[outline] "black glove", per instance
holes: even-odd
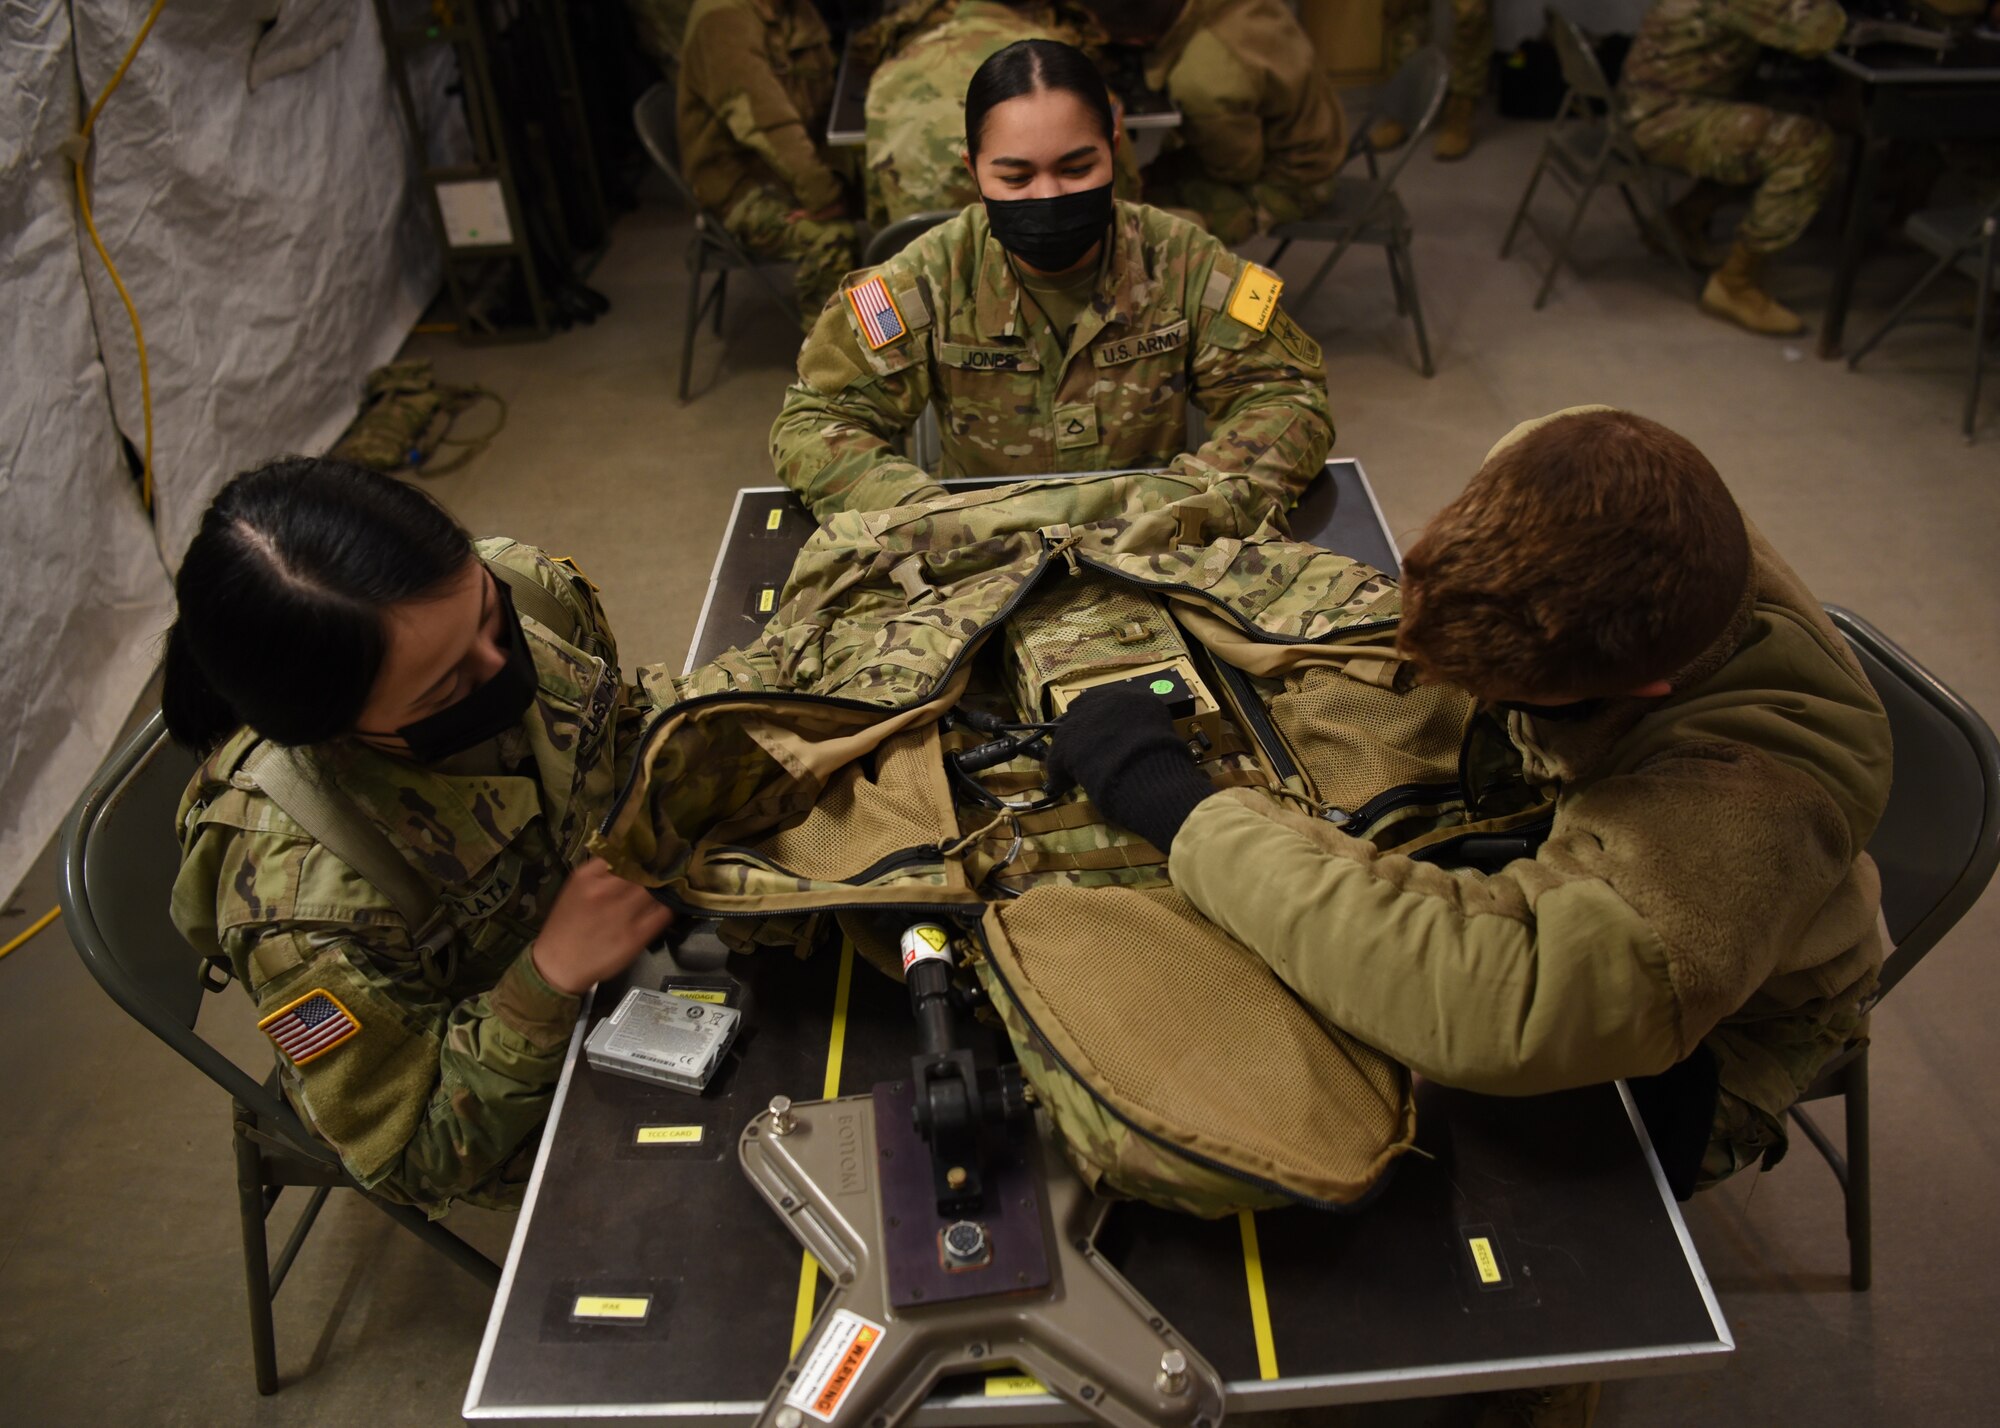
[[[1171,716],[1157,697],[1129,685],[1109,685],[1086,690],[1071,706],[1054,729],[1048,767],[1054,789],[1078,783],[1111,823],[1133,830],[1164,853],[1194,807],[1215,790],[1196,764],[1185,742],[1174,730]]]

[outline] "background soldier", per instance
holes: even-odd
[[[632,20],[636,36],[641,46],[665,73],[673,74],[678,66],[683,39],[694,0],[626,0],[626,8]]]
[[[867,90],[866,192],[869,222],[878,228],[918,213],[959,208],[978,199],[978,189],[965,163],[963,96],[972,76],[988,57],[1017,40],[1039,38],[1086,46],[1090,37],[1061,6],[1039,0],[935,0],[893,12],[854,40],[858,57],[881,54]],[[1136,201],[1141,195],[1137,163],[1128,141],[1121,137],[1117,158],[1116,195]]]
[[[678,99],[678,126],[683,171],[699,202],[755,254],[794,261],[796,293],[807,329],[845,272],[855,266],[857,235],[848,217],[842,185],[820,144],[833,93],[837,65],[826,26],[809,0],[696,0],[683,41]]]
[[[1485,93],[1494,41],[1490,0],[1451,0],[1452,30],[1447,52],[1451,73],[1449,95],[1434,141],[1435,158],[1454,161],[1468,153],[1472,142],[1472,119],[1478,103]],[[1392,72],[1425,44],[1430,32],[1433,0],[1384,0],[1384,63]],[[1389,149],[1401,144],[1406,136],[1400,123],[1382,119],[1370,133],[1376,149]]]
[[[1824,200],[1831,181],[1835,139],[1827,126],[1811,118],[1732,100],[1766,45],[1810,58],[1830,51],[1847,26],[1846,12],[1836,0],[1660,0],[1645,18],[1623,69],[1620,94],[1639,147],[1648,159],[1721,184],[1756,186],[1748,212],[1736,230],[1733,246],[1700,295],[1701,308],[1760,334],[1791,335],[1803,330],[1804,322],[1763,290],[1762,270],[1767,257],[1796,241]],[[1705,184],[1674,208],[1673,217],[1690,252],[1699,256],[1705,246],[1703,228],[1716,196]]]

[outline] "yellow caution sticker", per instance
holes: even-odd
[[[777,531],[781,526],[784,510],[780,507],[775,507],[767,513],[766,524],[766,531]]]
[[[1468,1245],[1476,1271],[1482,1284],[1499,1284],[1503,1277],[1490,1240],[1482,1235],[1468,1238]]]
[[[579,1295],[574,1302],[571,1317],[581,1320],[597,1320],[633,1323],[645,1321],[650,1312],[651,1296],[621,1296]]]
[[[1234,286],[1225,309],[1231,317],[1260,333],[1266,331],[1276,310],[1283,282],[1276,274],[1251,262],[1245,265]]]
[[[704,1128],[699,1125],[649,1125],[638,1127],[635,1133],[635,1143],[642,1146],[685,1145],[697,1145],[703,1140]]]
[[[993,1374],[984,1381],[984,1396],[990,1398],[1003,1398],[1045,1395],[1051,1391],[1035,1377],[1027,1373]]]

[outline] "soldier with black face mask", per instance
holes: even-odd
[[[976,72],[966,95],[966,160],[983,198],[878,268],[854,274],[823,310],[799,357],[799,375],[771,432],[777,473],[823,518],[840,510],[881,508],[941,493],[933,478],[899,454],[895,444],[929,404],[940,416],[944,476],[1021,475],[1120,468],[1175,468],[1200,477],[1246,474],[1292,501],[1320,468],[1333,436],[1320,349],[1277,304],[1281,282],[1188,222],[1113,197],[1113,155],[1120,127],[1102,78],[1085,54],[1055,40],[1026,40],[995,53]],[[1185,451],[1189,399],[1207,416],[1209,439],[1193,454]]]
[[[583,839],[620,787],[647,697],[620,681],[616,648],[591,586],[569,566],[511,540],[474,541],[425,493],[386,476],[328,459],[286,459],[233,479],[215,498],[178,572],[178,615],[166,650],[163,706],[170,734],[205,758],[183,797],[178,824],[183,853],[171,914],[196,951],[229,967],[254,1000],[289,1100],[365,1188],[437,1212],[456,1200],[491,1206],[518,1204],[584,991],[627,966],[671,921],[666,908],[583,853]],[[413,882],[435,912],[417,927],[397,892]]]

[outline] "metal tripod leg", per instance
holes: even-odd
[[[826,1421],[838,1428],[890,1428],[921,1403],[943,1376],[1015,1363],[1100,1421],[1121,1428],[1217,1428],[1223,1417],[1224,1391],[1219,1375],[1095,1250],[1095,1237],[1109,1204],[1092,1196],[1065,1163],[1044,1123],[1025,1141],[1032,1162],[1038,1162],[1050,1276],[1045,1288],[897,1307],[893,1304],[884,1225],[884,1185],[874,1097],[858,1096],[792,1106],[782,1119],[766,1112],[747,1126],[738,1144],[744,1172],[834,1282],[811,1333],[754,1421],[762,1428],[809,1428]]]

